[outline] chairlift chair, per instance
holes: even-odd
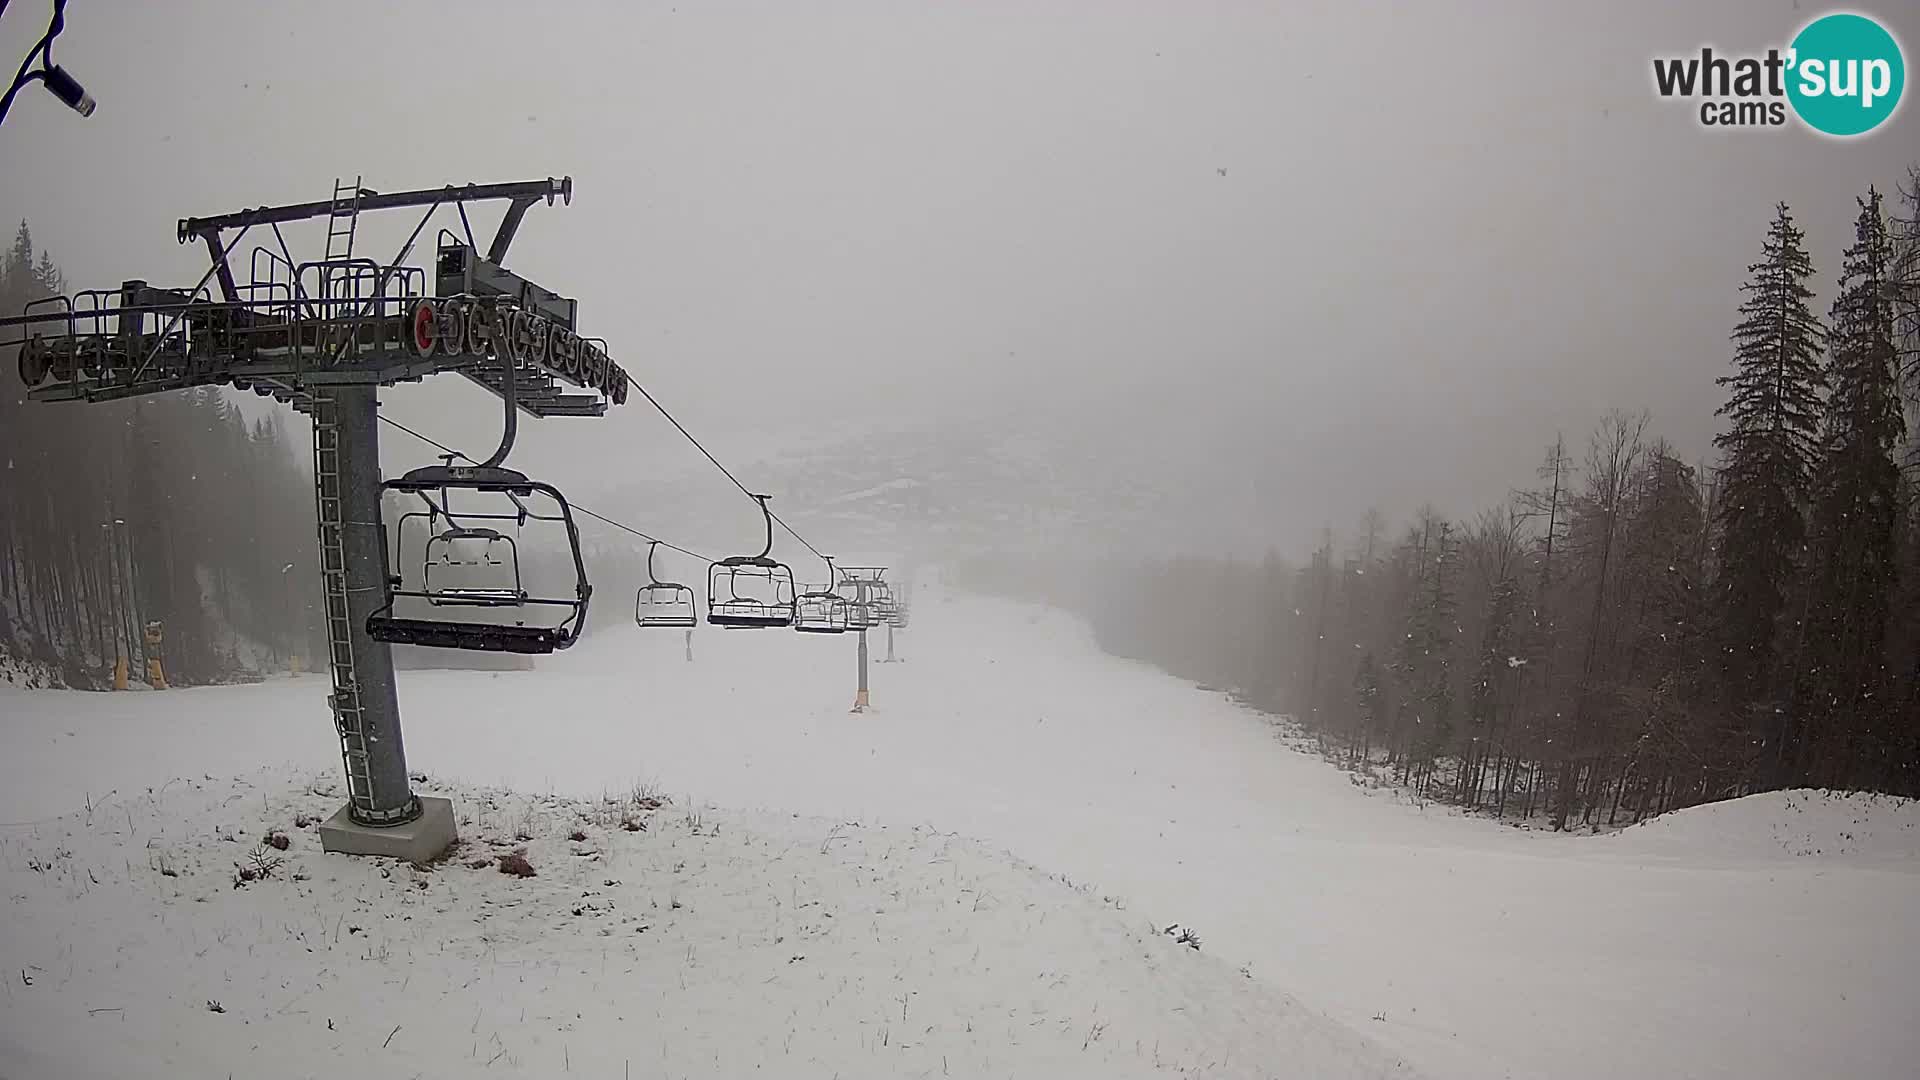
[[[861,583],[843,578],[840,585],[840,594],[847,599],[849,614],[849,630],[862,631],[873,628],[879,623],[870,593],[862,594]]]
[[[517,606],[525,601],[528,595],[521,583],[517,542],[492,528],[468,528],[455,524],[428,538],[422,575],[424,596],[432,606]],[[430,505],[429,515],[440,508]]]
[[[367,618],[366,632],[377,642],[494,652],[541,654],[571,647],[584,626],[590,593],[578,532],[566,500],[558,489],[501,466],[454,466],[448,454],[441,465],[421,467],[382,484],[382,490],[420,501],[421,508],[401,515],[392,534],[390,566],[417,567],[417,579],[402,573],[389,575],[385,604]],[[530,590],[523,577],[519,543],[496,526],[511,526],[516,532],[536,523],[564,533],[575,581],[571,596]],[[460,619],[432,614],[442,608],[462,609],[470,615]],[[535,612],[558,613],[558,622],[528,621]],[[396,607],[405,604],[409,614],[396,614]]]
[[[732,556],[712,563],[709,570],[707,620],[712,625],[730,629],[762,629],[791,627],[795,619],[795,585],[790,568],[770,557],[772,541],[772,517],[767,505],[768,495],[755,495],[766,521],[766,542],[761,554],[749,556]]]
[[[848,629],[852,631],[862,631],[872,628],[878,624],[871,604],[849,600],[848,605]]]
[[[832,589],[836,578],[831,557],[822,556],[827,563],[828,573],[825,583],[800,594],[796,599],[794,629],[799,632],[825,634],[840,634],[850,629],[851,606],[844,597]]]
[[[888,625],[895,629],[905,629],[909,621],[909,601],[914,587],[910,577],[903,577],[896,590],[892,584],[889,585],[889,597],[891,604],[888,621]]]
[[[868,593],[869,602],[872,607],[875,620],[879,623],[890,622],[897,611],[897,604],[889,584],[883,581],[875,581],[869,584]]]
[[[654,569],[654,555],[660,541],[654,540],[649,546],[647,563],[649,582],[638,590],[636,601],[636,624],[643,628],[667,628],[690,629],[698,625],[696,603],[693,592],[688,586],[675,582],[660,581]]]
[[[849,630],[862,631],[882,625],[885,621],[885,604],[889,595],[886,584],[879,576],[885,568],[842,568],[837,592],[849,603]]]

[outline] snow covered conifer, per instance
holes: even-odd
[[[1730,428],[1714,440],[1722,455],[1721,548],[1715,594],[1723,635],[1721,656],[1730,701],[1777,755],[1779,733],[1771,720],[1755,724],[1754,714],[1769,714],[1776,695],[1778,626],[1805,555],[1805,509],[1819,452],[1818,431],[1823,374],[1819,363],[1826,331],[1808,305],[1813,268],[1787,205],[1780,203],[1763,247],[1762,259],[1751,265],[1739,322],[1733,332],[1735,372],[1716,381],[1731,392],[1718,414],[1729,418]]]
[[[1816,471],[1810,525],[1810,617],[1793,718],[1788,730],[1789,781],[1838,782],[1863,755],[1878,756],[1887,746],[1887,621],[1897,580],[1901,479],[1897,456],[1906,438],[1892,300],[1887,285],[1892,249],[1877,190],[1860,202],[1855,241],[1845,253],[1837,297],[1831,309],[1827,398],[1822,427],[1822,454]]]

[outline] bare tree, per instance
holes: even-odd
[[[1631,489],[1644,449],[1643,438],[1649,416],[1615,411],[1605,417],[1590,438],[1585,471],[1585,484],[1571,535],[1581,555],[1589,598],[1583,645],[1574,690],[1568,746],[1563,757],[1555,793],[1554,828],[1564,830],[1577,795],[1575,789],[1583,768],[1592,789],[1604,765],[1599,729],[1610,703],[1605,700],[1604,664],[1610,657],[1619,633],[1616,554],[1620,545]]]

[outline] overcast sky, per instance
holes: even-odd
[[[1816,10],[1788,2],[1481,3],[593,4],[154,3],[74,0],[56,54],[101,101],[85,122],[30,88],[0,131],[0,215],[27,218],[76,286],[107,287],[128,276],[190,284],[205,265],[199,248],[174,244],[177,217],[326,197],[337,173],[382,190],[572,174],[574,206],[531,211],[508,264],[581,302],[583,331],[609,338],[614,355],[721,451],[749,458],[849,402],[901,422],[967,422],[1020,400],[1039,425],[1129,402],[1155,404],[1165,440],[1258,424],[1293,463],[1262,484],[1263,497],[1297,507],[1303,532],[1378,503],[1397,515],[1428,499],[1465,515],[1521,481],[1556,428],[1578,438],[1609,406],[1652,408],[1655,427],[1695,458],[1708,454],[1740,284],[1777,200],[1789,201],[1810,236],[1824,312],[1860,192],[1893,185],[1920,150],[1913,102],[1871,138],[1842,143],[1791,130],[1708,132],[1687,106],[1654,98],[1651,56],[1781,45]],[[526,424],[526,460],[607,469],[691,460],[657,418],[633,404],[603,420]],[[388,394],[392,415],[477,445],[498,425],[477,390],[445,380]],[[45,4],[15,0],[0,21],[0,54],[17,58],[44,26]],[[400,211],[363,225],[364,253],[389,254],[414,221]],[[1903,37],[1912,66],[1920,21],[1911,5],[1866,5]]]

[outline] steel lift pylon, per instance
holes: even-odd
[[[857,656],[858,679],[855,701],[850,711],[864,714],[871,706],[868,675],[869,657],[867,630],[881,620],[875,609],[889,592],[884,577],[886,567],[845,567],[840,569],[839,589],[844,597],[850,588],[854,593],[849,599],[855,615],[853,620],[858,631]]]
[[[98,402],[206,385],[250,389],[311,415],[315,474],[315,504],[332,686],[329,703],[341,741],[348,802],[321,830],[327,850],[426,860],[456,839],[448,801],[417,797],[410,788],[389,646],[369,635],[369,620],[390,598],[378,447],[378,388],[455,372],[501,398],[509,416],[598,416],[627,398],[628,378],[597,340],[578,336],[576,303],[504,268],[505,256],[527,210],[537,203],[571,202],[571,178],[381,193],[338,182],[328,200],[179,221],[176,239],[204,243],[211,265],[191,289],[153,288],[144,280],[33,302],[21,316],[0,319],[0,328],[23,327],[18,366],[30,400]],[[420,207],[425,211],[395,258],[385,264],[353,254],[361,213]],[[318,218],[327,220],[326,256],[296,263],[278,226]],[[423,229],[440,208],[457,208],[464,235],[439,231],[431,270],[408,263]],[[474,241],[467,207],[492,201],[508,204],[484,255]],[[270,230],[276,246],[253,248],[248,283],[240,284],[231,256],[254,229]],[[512,443],[510,422],[498,456]]]

